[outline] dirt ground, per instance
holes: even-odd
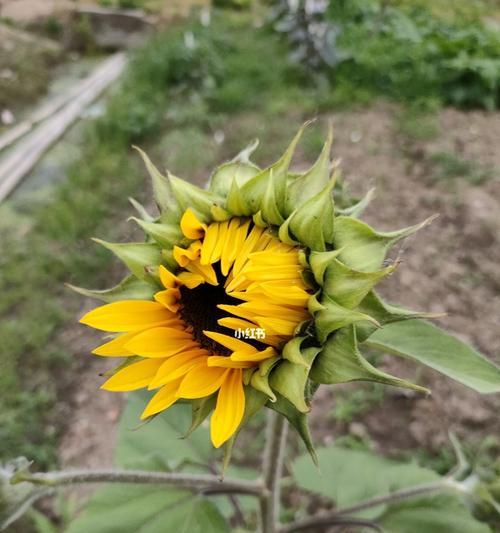
[[[335,155],[342,158],[342,166],[353,193],[363,193],[374,185],[378,194],[364,217],[378,229],[394,229],[416,223],[435,213],[441,215],[430,227],[406,241],[400,251],[403,263],[396,273],[383,284],[381,292],[391,301],[416,309],[448,313],[439,323],[474,345],[496,361],[500,361],[500,340],[498,324],[500,313],[500,182],[498,178],[500,155],[497,147],[500,136],[500,114],[446,110],[438,115],[439,136],[435,140],[413,141],[402,135],[398,127],[398,107],[380,104],[368,110],[340,113],[333,115],[336,132]],[[328,442],[345,432],[370,438],[377,448],[390,455],[419,447],[435,453],[448,441],[448,431],[452,430],[468,440],[478,442],[487,434],[500,435],[500,397],[482,396],[430,370],[426,370],[417,378],[432,390],[432,396],[426,397],[393,389],[386,394],[382,404],[363,414],[350,424],[341,424],[326,416],[335,405],[335,389],[325,387],[320,389],[314,401],[311,417],[312,430],[317,443]],[[72,421],[60,443],[61,466],[96,466],[110,463],[123,396],[99,391],[104,360],[87,355],[100,340],[87,329],[78,326],[64,334],[69,342],[77,346],[81,362],[78,383],[65,404],[65,411]],[[477,165],[488,166],[490,178],[479,187],[459,178],[442,180],[433,179],[432,155],[444,150]],[[416,367],[407,361],[386,357],[383,367],[398,375],[416,378]],[[357,385],[349,384],[341,388],[351,390]]]

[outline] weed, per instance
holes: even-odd
[[[336,397],[335,406],[331,415],[335,420],[343,422],[350,423],[362,414],[366,412],[382,402],[384,398],[384,387],[378,384],[374,384],[366,386],[341,394]]]

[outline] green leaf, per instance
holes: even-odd
[[[310,375],[311,379],[317,383],[334,384],[355,381],[371,381],[394,386],[403,387],[423,392],[428,392],[426,389],[402,379],[397,378],[379,370],[369,363],[358,350],[354,326],[350,326],[337,331],[330,337],[315,360]]]
[[[87,533],[93,531],[101,533],[177,533],[221,533],[228,532],[229,528],[224,518],[213,503],[201,497],[194,497],[189,493],[176,490],[167,490],[163,487],[152,485],[110,485],[95,492],[87,506],[67,528],[66,533]]]
[[[367,224],[352,217],[340,216],[335,219],[333,242],[335,248],[344,248],[339,257],[345,264],[359,271],[372,271],[380,268],[383,263],[387,250],[399,241],[421,229],[431,223],[436,217],[432,216],[421,223],[398,231],[390,232],[377,232]]]
[[[165,462],[171,461],[180,462],[186,460],[206,463],[211,458],[214,451],[210,443],[208,429],[202,426],[187,438],[183,438],[191,424],[191,406],[187,404],[177,404],[155,417],[149,422],[138,427],[141,414],[149,398],[148,394],[139,392],[130,394],[119,425],[118,442],[115,454],[115,460],[118,466],[128,467],[153,457],[159,457]]]
[[[91,290],[67,284],[67,286],[76,292],[85,296],[97,299],[109,303],[114,301],[135,299],[142,300],[152,300],[155,292],[157,292],[155,288],[152,284],[139,279],[132,275],[128,275],[117,285],[111,288],[103,290]]]
[[[408,464],[400,463],[366,452],[348,449],[334,445],[327,448],[320,448],[317,453],[319,465],[319,472],[310,467],[307,455],[303,455],[297,458],[292,466],[293,475],[298,485],[307,490],[327,497],[333,500],[339,508],[353,505],[374,497],[387,495],[394,491],[423,483],[435,482],[440,478],[435,472],[422,468],[415,464]],[[371,510],[362,516],[376,517],[386,509],[383,505]]]
[[[116,255],[128,268],[137,278],[151,282],[151,275],[162,262],[162,257],[161,250],[157,244],[149,243],[111,243],[98,239],[93,239],[94,241],[108,249]]]
[[[448,333],[424,321],[418,320],[413,320],[389,324],[372,334],[364,344],[382,351],[410,358],[434,369],[457,381],[482,393],[491,393],[500,392],[500,368],[477,351]]]
[[[279,226],[285,221],[278,207],[278,201],[276,197],[276,190],[277,190],[272,169],[271,170],[267,182],[267,187],[262,200],[260,211],[264,220],[269,224]]]
[[[491,533],[491,529],[486,524],[479,522],[472,517],[469,512],[456,498],[446,495],[438,495],[436,496],[409,501],[393,506],[376,522],[383,528],[384,533],[413,533],[417,532],[434,533]]]

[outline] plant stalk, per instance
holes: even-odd
[[[133,470],[101,469],[103,470],[81,470],[57,471],[44,473],[17,472],[10,481],[14,483],[25,481],[35,484],[51,487],[83,483],[98,483],[105,482],[159,484],[163,484],[207,494],[242,494],[260,497],[263,490],[262,484],[258,482],[227,478],[223,480],[214,475],[200,475]]]
[[[285,418],[272,410],[269,410],[266,434],[266,444],[263,456],[262,472],[264,484],[264,491],[260,497],[261,523],[262,533],[275,533],[279,530],[280,488],[280,484],[282,476],[284,455],[288,428],[288,424]]]

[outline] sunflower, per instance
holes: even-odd
[[[155,416],[179,401],[193,404],[193,423],[190,431],[210,415],[211,439],[216,448],[234,437],[243,422],[265,405],[288,418],[312,450],[305,417],[317,385],[366,380],[425,390],[378,370],[361,353],[358,346],[383,324],[425,315],[386,305],[373,289],[377,283],[396,269],[398,261],[387,263],[386,254],[392,245],[426,225],[429,221],[395,232],[378,232],[357,218],[372,196],[371,192],[357,203],[346,202],[338,177],[338,164],[330,161],[332,131],[316,163],[302,175],[289,170],[290,162],[306,123],[276,164],[262,170],[248,159],[258,144],[252,144],[231,161],[220,166],[211,176],[208,189],[201,189],[170,174],[163,176],[140,149],[151,178],[160,215],[152,217],[143,206],[133,201],[141,218],[133,218],[147,234],[146,242],[120,244],[98,241],[118,256],[132,272],[118,286],[103,291],[75,290],[108,303],[85,314],[80,322],[115,335],[93,351],[97,356],[125,358],[101,388],[110,391],[129,391],[144,388],[154,391],[141,416],[145,420]],[[339,204],[333,203],[336,191]]]
[[[184,236],[193,242],[186,248],[174,246],[173,255],[179,268],[175,274],[160,264],[158,271],[163,290],[156,292],[153,300],[125,300],[102,306],[86,314],[80,322],[104,331],[122,332],[119,336],[95,349],[93,353],[102,356],[129,356],[135,361],[119,370],[101,386],[108,391],[130,391],[145,387],[157,391],[146,406],[141,418],[147,418],[168,408],[179,399],[197,399],[217,395],[216,405],[211,422],[211,436],[214,446],[218,447],[233,435],[243,418],[245,407],[244,381],[261,364],[272,365],[278,361],[278,352],[293,335],[299,325],[311,318],[307,309],[310,291],[302,277],[303,268],[299,260],[300,248],[282,243],[266,229],[255,225],[250,219],[236,217],[224,222],[203,224],[189,208],[181,217],[180,226]]]

